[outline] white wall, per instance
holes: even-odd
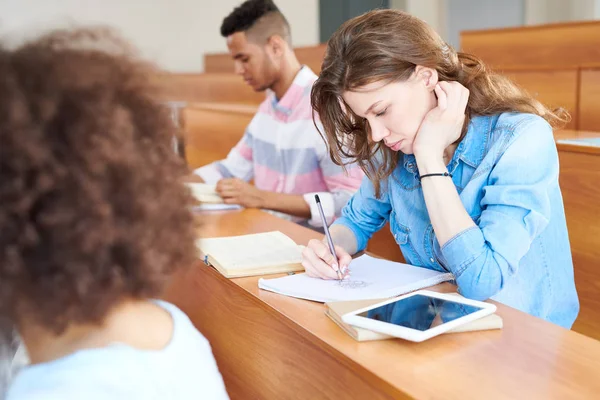
[[[600,20],[600,0],[447,0],[390,0],[390,7],[404,10],[423,19],[436,29],[445,40],[458,47],[458,31],[474,29],[485,29],[505,26],[534,25],[569,21],[590,20]]]
[[[600,0],[571,0],[567,1],[561,0],[526,0],[526,23],[529,25],[569,21],[589,20],[600,19]]]
[[[203,56],[205,52],[226,52],[225,40],[220,36],[219,29],[223,18],[243,0],[30,0],[0,0],[0,33],[8,43],[18,43],[25,39],[33,37],[51,28],[92,24],[108,25],[114,27],[140,50],[142,56],[165,69],[178,72],[198,72],[203,70]],[[276,0],[276,3],[289,21],[292,29],[292,37],[295,46],[313,45],[318,43],[319,32],[318,21],[318,0]]]
[[[446,33],[445,2],[440,0],[390,0],[389,4],[390,8],[403,10],[425,21],[444,38]]]
[[[460,31],[473,30],[523,26],[525,22],[524,7],[524,0],[479,0],[475,2],[471,0],[446,0],[447,24],[447,36],[446,41],[456,49],[460,49]]]

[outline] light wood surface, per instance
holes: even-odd
[[[257,106],[221,103],[195,103],[188,106],[184,111],[186,126],[185,138],[187,163],[190,168],[194,169],[226,157],[230,150],[239,142],[252,118],[257,110]]]
[[[419,344],[398,340],[357,343],[325,316],[322,304],[287,297],[259,290],[256,277],[227,280],[213,269],[200,263],[174,279],[164,297],[181,307],[209,340],[232,399],[376,399],[385,398],[456,399],[475,398],[498,399],[535,399],[596,398],[600,390],[600,342],[499,304],[497,313],[504,319],[504,328],[499,331],[473,332],[440,336]],[[201,235],[220,236],[262,232],[277,229],[287,234],[300,244],[305,244],[318,233],[256,210],[203,213]],[[442,292],[456,290],[452,285],[445,284],[434,287]]]
[[[228,53],[206,53],[204,56],[204,73],[234,73],[234,64],[230,54]]]
[[[251,87],[246,84],[240,76],[229,73],[213,73],[209,74],[201,73],[162,73],[155,76],[155,83],[160,92],[159,95],[161,100],[171,100],[193,102],[212,102],[254,104],[260,104],[265,98],[265,92],[255,92]]]
[[[324,56],[326,45],[320,44],[321,45],[312,46],[296,47],[294,50],[300,63],[308,66],[317,74],[321,71],[321,66]],[[207,73],[234,73],[234,68],[233,61],[231,57],[228,53],[207,53],[204,57],[204,71]]]
[[[588,21],[545,25],[461,32],[461,50],[478,56],[490,67],[509,76],[545,104],[551,107],[561,106],[568,109],[573,118],[566,128],[600,131],[600,118],[597,111],[600,107],[600,21]]]
[[[600,63],[600,21],[591,21],[587,22],[572,22],[568,23],[473,31],[461,31],[461,50],[480,56],[487,63],[495,68],[519,66],[536,67],[551,67],[580,66],[587,63]]]
[[[575,279],[580,301],[580,313],[573,327],[576,331],[600,340],[600,267],[600,191],[600,147],[561,143],[559,138],[557,146],[559,151],[560,173],[559,179],[563,196],[574,265]],[[573,138],[600,137],[600,132],[573,132],[565,131],[556,133],[561,138],[566,139]]]
[[[384,227],[373,235],[367,246],[367,251],[385,259],[398,262],[405,262],[405,260],[399,246],[390,231],[389,222]]]
[[[579,70],[575,68],[571,69],[557,70],[549,70],[545,69],[537,70],[526,70],[513,68],[500,71],[505,75],[512,79],[513,81],[526,90],[535,98],[551,109],[561,107],[567,110],[571,116],[571,121],[564,127],[568,129],[577,129],[578,117],[578,78]]]
[[[580,104],[579,129],[600,131],[600,66],[596,68],[582,69],[581,74]]]

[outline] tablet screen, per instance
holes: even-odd
[[[474,306],[448,300],[418,294],[389,303],[359,314],[357,315],[367,318],[397,325],[421,331],[423,331],[481,310],[481,307]]]

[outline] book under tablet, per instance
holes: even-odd
[[[365,254],[353,260],[350,265],[350,278],[342,280],[325,280],[317,278],[312,278],[305,274],[300,274],[280,278],[259,280],[259,288],[288,296],[321,302],[342,301],[365,299],[386,298],[397,296],[454,279],[453,275],[428,269],[371,257]]]
[[[248,276],[292,272],[305,270],[301,264],[301,248],[291,238],[279,231],[273,231],[264,233],[225,237],[200,239],[196,240],[196,245],[203,259],[226,277],[230,278]]]
[[[358,341],[369,341],[390,339],[394,337],[381,333],[358,327],[347,324],[342,319],[343,315],[384,301],[386,299],[371,299],[367,300],[346,301],[338,302],[332,302],[326,303],[326,310],[325,314],[345,332],[354,339]],[[503,319],[495,313],[455,328],[446,333],[453,333],[474,331],[500,329],[503,327]],[[461,295],[452,293],[453,296],[459,296]]]

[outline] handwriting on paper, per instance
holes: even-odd
[[[344,279],[339,281],[339,286],[345,289],[355,289],[364,288],[370,285],[371,284],[365,281],[359,280]]]

